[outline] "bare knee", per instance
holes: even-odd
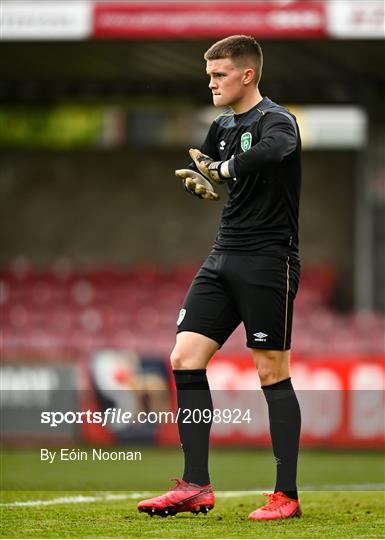
[[[171,364],[174,369],[206,369],[208,363],[212,356],[218,348],[218,343],[208,337],[198,334],[190,332],[182,332],[177,335],[177,340],[170,357]]]
[[[274,383],[279,381],[280,379],[280,375],[279,371],[276,367],[269,364],[263,364],[258,367],[258,374],[261,384],[261,385],[265,385],[274,384]]]
[[[170,361],[173,369],[194,369],[192,359],[185,353],[184,353],[176,346],[173,350],[170,356]]]
[[[173,369],[179,370],[196,369],[205,369],[207,362],[194,352],[181,348],[176,345],[173,350],[170,356],[170,361]]]
[[[257,368],[260,381],[262,386],[273,384],[282,380],[287,379],[290,375],[289,371],[290,351],[261,351],[253,350],[253,357]]]

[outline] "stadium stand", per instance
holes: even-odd
[[[126,268],[100,267],[86,270],[74,269],[62,262],[53,265],[52,269],[43,271],[31,268],[24,262],[16,261],[0,271],[0,289],[1,323],[3,338],[3,351],[10,356],[23,350],[41,355],[46,353],[55,356],[54,352],[86,354],[101,348],[128,349],[143,353],[155,352],[159,354],[168,354],[174,342],[175,321],[188,286],[198,267],[181,265],[169,268],[146,264]],[[381,354],[383,349],[384,314],[362,311],[341,314],[332,307],[336,284],[333,273],[328,266],[318,265],[303,270],[294,323],[294,346],[297,354],[310,354],[316,350],[321,354]],[[235,332],[224,348],[233,351],[242,351],[246,345],[242,325]]]

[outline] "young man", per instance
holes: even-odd
[[[201,150],[189,150],[193,161],[188,169],[176,171],[189,192],[203,199],[215,201],[218,197],[208,181],[227,184],[229,198],[224,207],[218,234],[212,251],[192,282],[179,316],[176,344],[171,356],[180,410],[213,409],[206,373],[207,363],[242,321],[246,330],[247,342],[257,369],[268,407],[272,445],[277,468],[275,493],[269,495],[267,504],[251,513],[248,519],[259,520],[282,519],[300,515],[296,478],[300,428],[300,409],[290,380],[289,365],[293,304],[299,281],[298,232],[298,213],[301,177],[301,146],[299,132],[294,116],[284,108],[261,96],[258,87],[263,61],[261,48],[254,38],[247,36],[230,36],[214,44],[205,54],[214,106],[230,108],[213,122]],[[205,513],[215,505],[208,472],[208,456],[210,423],[183,423],[180,417],[178,424],[185,460],[184,476],[170,491],[159,497],[139,502],[139,511],[163,516],[188,511]]]

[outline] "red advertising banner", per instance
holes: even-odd
[[[300,403],[302,420],[301,443],[302,447],[347,448],[383,448],[385,441],[385,367],[383,357],[369,356],[343,358],[335,357],[306,358],[294,359],[291,370],[293,383]],[[221,411],[215,414],[211,430],[211,444],[219,446],[239,445],[244,446],[269,446],[271,442],[269,428],[267,406],[262,392],[257,390],[260,386],[256,370],[249,356],[225,354],[218,352],[208,365],[208,377],[212,393],[214,410]],[[160,425],[157,439],[160,444],[178,444],[178,434],[176,425]]]
[[[306,446],[331,447],[382,448],[385,444],[385,369],[384,358],[379,356],[359,356],[345,359],[329,357],[294,359],[291,370],[293,383],[301,406],[302,422],[301,443]],[[212,428],[213,442],[219,444],[270,444],[270,438],[266,404],[261,392],[249,391],[259,387],[259,383],[255,368],[248,356],[224,355],[218,353],[211,362],[208,368],[208,375],[211,389],[214,390],[214,407],[234,409],[238,408],[243,412],[251,409],[252,422],[227,423],[221,422]],[[215,404],[215,393],[219,399]]]
[[[327,36],[327,19],[325,2],[321,1],[296,1],[282,3],[274,2],[232,2],[188,3],[166,2],[148,3],[96,2],[94,6],[93,19],[93,38],[116,38],[139,39],[143,38],[166,39],[217,38],[232,34],[251,34],[258,38],[321,38]]]
[[[248,2],[199,0],[195,3],[187,1],[122,1],[57,0],[50,2],[43,0],[2,0],[2,40],[53,40],[57,39],[74,40],[99,38],[146,39],[176,39],[217,38],[236,33],[252,34],[259,38],[317,38],[328,37],[340,39],[385,39],[384,27],[385,9],[383,0],[257,0]]]
[[[301,442],[303,447],[348,448],[383,448],[385,441],[385,368],[383,356],[368,356],[334,357],[294,357],[291,370],[293,383],[301,408],[302,423]],[[141,409],[148,419],[146,423],[134,422],[117,424],[113,429],[95,424],[82,426],[82,435],[87,443],[110,444],[122,444],[138,438],[152,444],[178,445],[178,430],[176,421],[160,421],[160,412],[173,412],[175,420],[178,412],[175,387],[168,360],[157,358],[144,358],[122,351],[104,351],[91,358],[84,366],[90,383],[82,401],[83,410],[103,410],[108,407],[130,411],[134,416]],[[214,413],[212,417],[211,441],[214,445],[267,446],[271,444],[270,437],[267,406],[254,365],[249,355],[230,354],[219,351],[210,362],[207,373],[212,394]],[[193,416],[188,422],[197,420]]]

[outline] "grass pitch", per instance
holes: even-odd
[[[59,504],[50,506],[14,507],[2,507],[2,538],[382,538],[384,534],[384,499],[379,492],[306,492],[302,494],[303,517],[299,519],[295,518],[283,521],[262,523],[248,522],[247,514],[264,501],[264,497],[250,494],[230,498],[218,496],[216,507],[206,516],[187,513],[168,518],[152,517],[138,513],[136,509],[138,499],[118,500],[102,500],[86,503]],[[57,493],[29,493],[12,493],[9,500],[36,500],[36,495],[41,500],[57,497]]]
[[[247,521],[248,513],[265,502],[265,498],[254,490],[271,489],[274,478],[274,465],[269,451],[241,450],[213,450],[211,459],[213,484],[218,491],[215,509],[205,516],[183,513],[170,518],[151,517],[137,512],[136,505],[140,499],[166,489],[169,485],[168,476],[178,474],[181,468],[181,453],[177,450],[157,451],[146,449],[149,473],[143,478],[143,469],[124,463],[110,463],[112,477],[117,464],[126,484],[126,490],[54,490],[60,476],[60,467],[55,472],[52,486],[43,491],[21,491],[22,475],[29,470],[31,475],[42,475],[42,469],[32,470],[34,456],[29,452],[5,452],[1,463],[6,466],[7,490],[3,492],[1,504],[1,538],[10,538],[383,538],[385,534],[383,493],[384,473],[384,459],[381,453],[339,452],[301,452],[300,479],[303,517],[283,521],[260,523]],[[98,485],[98,465],[89,463],[81,466],[74,464],[73,474],[78,477],[81,473],[94,475],[90,485]],[[133,485],[146,487],[147,492],[133,493]],[[24,470],[17,470],[12,466],[20,462],[22,456],[24,460]],[[232,489],[245,490],[241,492],[227,491],[228,483],[233,483]],[[245,487],[246,478],[250,479],[250,487]],[[68,475],[66,467],[61,474]],[[18,489],[9,489],[13,483]],[[47,487],[51,479],[47,474]],[[367,485],[372,485],[373,490],[369,491]]]

